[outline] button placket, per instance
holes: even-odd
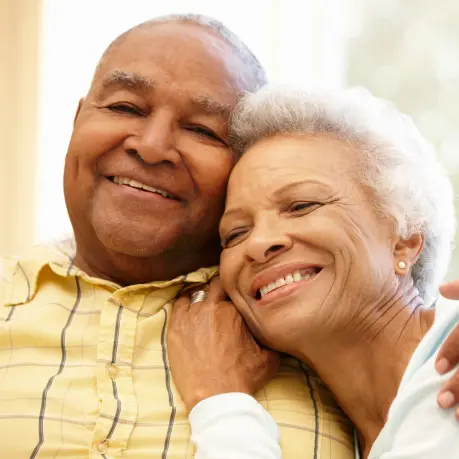
[[[94,448],[98,453],[102,454],[102,455],[107,453],[109,449],[109,441],[107,440],[105,440],[101,442],[96,444]]]
[[[119,373],[119,368],[116,364],[112,363],[108,363],[106,367],[107,368],[107,372],[111,379],[114,380],[116,379]]]
[[[102,400],[100,408],[100,415],[97,420],[94,437],[94,452],[107,447],[110,455],[126,448],[137,416],[137,401],[133,389],[131,365],[138,317],[135,313],[143,304],[144,296],[118,291],[108,300],[101,316],[101,330],[98,351],[98,362],[105,362],[98,369],[98,383],[99,395]],[[96,445],[104,438],[108,441]]]

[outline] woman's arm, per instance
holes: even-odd
[[[192,432],[192,439],[196,447],[195,459],[280,459],[282,455],[279,445],[279,428],[267,411],[253,398],[247,394],[237,393],[228,393],[211,397],[202,401],[195,406],[189,416]]]
[[[436,395],[439,389],[449,376],[434,375],[433,362],[431,362],[432,367],[430,372],[421,372],[416,379],[407,384],[404,389],[400,391],[393,407],[390,411],[388,420],[384,429],[372,448],[369,459],[457,459],[459,455],[459,426],[455,418],[454,411],[450,410],[446,411],[441,409],[436,402]]]

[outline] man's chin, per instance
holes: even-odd
[[[134,238],[131,235],[117,234],[115,235],[108,235],[99,239],[102,243],[105,249],[118,255],[139,258],[153,258],[159,256],[167,250],[169,245],[174,241],[169,241],[157,236],[146,238],[139,237],[138,233]]]
[[[146,258],[158,256],[174,246],[176,242],[173,237],[174,231],[171,227],[165,228],[164,225],[151,225],[148,231],[130,222],[126,222],[120,225],[114,222],[106,221],[93,224],[98,239],[104,248],[104,249],[110,252],[131,257]]]

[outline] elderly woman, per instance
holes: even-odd
[[[221,283],[259,343],[295,357],[318,373],[356,427],[359,450],[363,458],[400,459],[457,458],[459,453],[459,427],[452,411],[441,411],[436,402],[436,395],[448,376],[435,372],[435,357],[440,346],[459,322],[459,305],[440,299],[433,308],[438,285],[447,268],[455,226],[452,188],[433,151],[407,117],[401,115],[391,106],[365,92],[353,90],[312,94],[284,88],[266,89],[244,98],[232,120],[233,149],[241,157],[230,178],[226,207],[220,228],[223,251],[221,259]],[[269,421],[260,421],[258,433],[251,443],[277,441]],[[240,457],[281,457],[273,445],[269,451]],[[242,394],[230,394],[234,405]],[[191,391],[184,383],[182,392]]]

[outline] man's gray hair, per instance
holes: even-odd
[[[424,234],[425,244],[417,263],[413,266],[412,275],[415,285],[425,301],[430,301],[445,273],[449,262],[455,230],[455,219],[452,187],[449,178],[437,159],[433,148],[421,135],[410,118],[400,113],[392,104],[372,96],[368,91],[360,89],[308,92],[287,87],[265,88],[256,93],[246,96],[238,105],[230,123],[230,143],[238,157],[259,140],[281,134],[321,136],[332,136],[357,147],[362,159],[355,171],[365,187],[371,189],[376,210],[393,218],[398,236],[406,239],[417,233]]]
[[[153,27],[158,24],[172,22],[185,23],[198,25],[209,29],[224,40],[228,44],[229,44],[235,53],[247,68],[249,78],[247,91],[252,92],[267,84],[267,79],[266,73],[260,62],[244,42],[221,22],[208,16],[196,14],[172,14],[158,17],[157,17],[135,26],[122,34],[112,42],[102,57],[101,61],[127,37],[132,31]]]

